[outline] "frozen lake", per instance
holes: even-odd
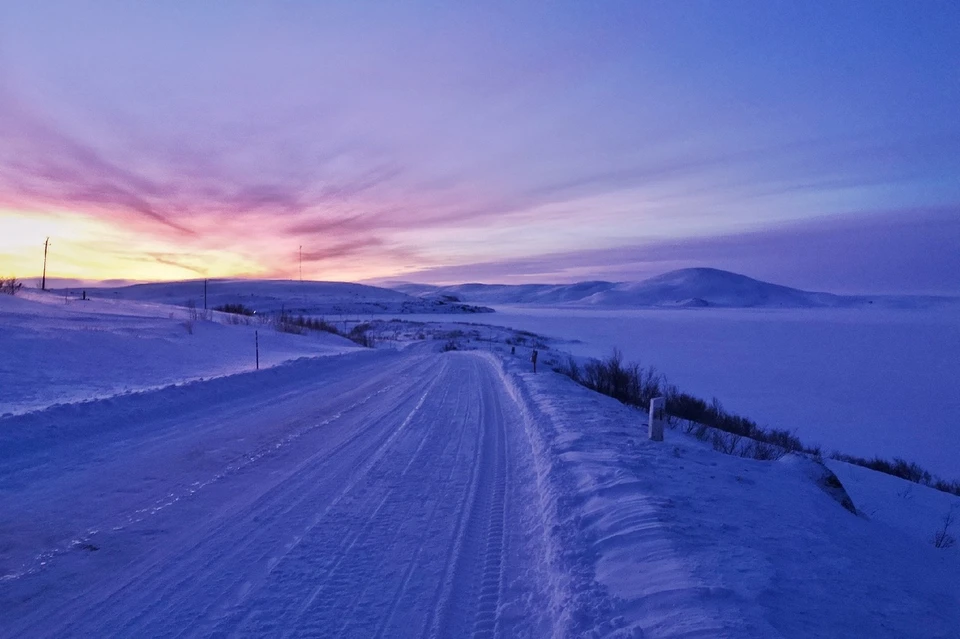
[[[865,456],[902,457],[952,479],[960,478],[960,319],[955,310],[793,309],[685,309],[603,310],[514,306],[497,308],[498,313],[479,316],[402,316],[406,319],[463,321],[517,328],[577,342],[563,347],[577,355],[604,356],[616,345],[627,359],[654,366],[683,390],[707,398],[718,397],[726,408],[768,426],[796,431],[805,442],[821,444],[825,448]]]

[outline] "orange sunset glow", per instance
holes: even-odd
[[[26,4],[3,9],[0,25],[0,273],[32,279],[42,270],[42,243],[50,237],[49,275],[55,279],[140,281],[216,277],[298,278],[309,279],[532,282],[638,278],[676,267],[706,265],[734,269],[799,286],[844,290],[955,292],[956,253],[938,247],[960,237],[956,68],[938,53],[954,42],[917,11],[915,33],[926,33],[927,58],[872,43],[896,41],[899,21],[865,26],[853,10],[810,23],[774,11],[759,41],[749,23],[713,9],[709,20],[690,24],[684,10],[662,7],[651,16],[639,6],[584,13],[514,7],[502,13],[480,7],[451,11],[349,7],[250,7],[234,12],[208,7],[172,12],[159,7],[31,12]],[[839,30],[829,46],[802,58],[750,53],[742,43],[778,50],[805,42],[800,24]],[[813,262],[788,249],[801,240],[819,255]],[[890,69],[914,69],[893,82]]]

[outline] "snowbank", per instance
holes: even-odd
[[[925,503],[900,499],[895,513],[875,506],[875,517],[851,514],[812,481],[804,465],[788,461],[762,462],[723,455],[673,430],[661,445],[645,440],[645,415],[583,388],[558,374],[521,372],[527,368],[514,359],[506,365],[518,394],[534,415],[528,423],[540,441],[540,473],[553,500],[557,545],[573,581],[569,603],[570,635],[669,637],[957,637],[960,624],[960,558],[954,550],[937,549],[922,535],[909,534],[886,519],[927,517],[931,512]],[[900,490],[920,490],[899,479],[874,477],[851,485],[850,492],[858,506],[892,502],[873,485],[899,481]],[[960,506],[960,499],[944,494],[935,510],[949,503]],[[850,474],[832,465],[842,479]]]

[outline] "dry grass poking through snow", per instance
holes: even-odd
[[[678,420],[683,430],[700,440],[710,442],[716,451],[761,460],[776,460],[791,452],[805,453],[822,460],[821,447],[805,445],[795,434],[785,430],[764,428],[748,418],[727,412],[716,398],[709,402],[684,392],[667,383],[666,378],[652,367],[643,367],[639,364],[624,362],[621,352],[615,348],[613,353],[604,360],[591,359],[581,366],[572,356],[555,367],[556,371],[593,390],[614,398],[625,404],[645,408],[654,397],[665,396],[667,400],[667,413]],[[879,458],[867,459],[834,451],[832,458],[868,468],[960,496],[960,481],[950,481],[934,475],[917,464],[898,458],[890,461]]]

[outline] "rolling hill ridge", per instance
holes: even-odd
[[[536,284],[508,285],[475,283],[447,286],[401,283],[393,285],[392,289],[425,298],[440,298],[450,301],[479,304],[513,304],[564,305],[606,308],[683,307],[755,308],[828,308],[871,306],[903,308],[925,307],[959,302],[956,298],[928,296],[841,295],[801,290],[755,279],[740,274],[713,268],[689,268],[673,271],[638,282],[587,281],[570,284]]]

